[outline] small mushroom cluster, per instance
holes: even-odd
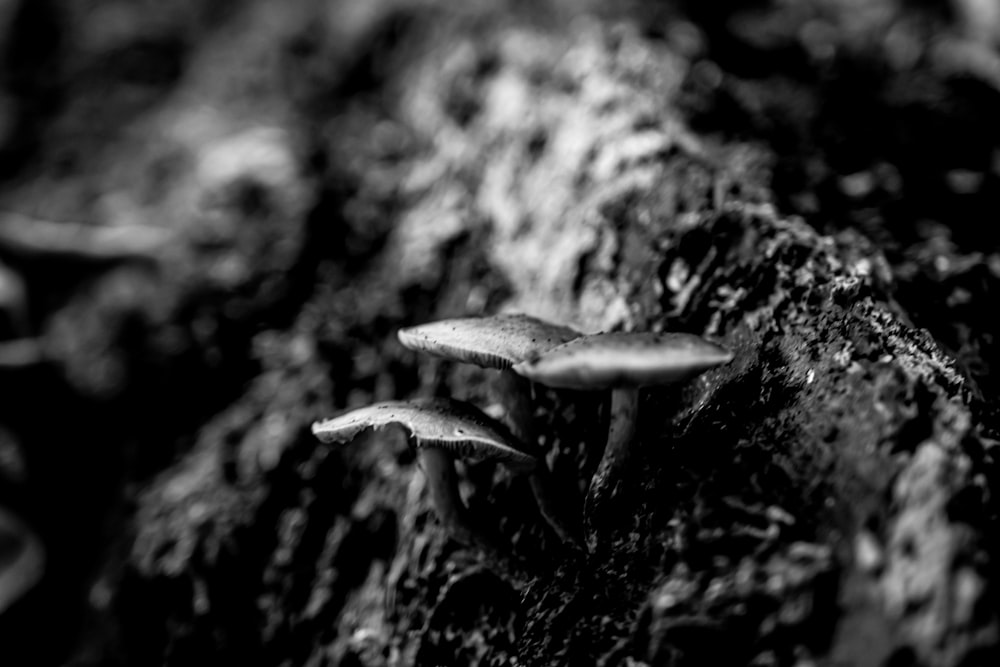
[[[584,541],[579,516],[556,490],[543,456],[537,449],[537,437],[533,427],[530,382],[556,388],[612,391],[608,443],[585,500],[584,520],[615,500],[621,487],[635,430],[640,387],[682,383],[733,358],[726,349],[695,335],[678,333],[602,333],[590,335],[522,314],[440,321],[399,331],[398,338],[405,347],[461,362],[498,369],[509,388],[510,403],[506,410],[507,427],[468,403],[450,399],[376,403],[312,425],[314,434],[325,443],[348,443],[363,431],[397,425],[407,431],[428,481],[432,503],[443,524],[455,538],[494,553],[503,553],[494,535],[476,522],[460,499],[452,457],[499,461],[514,473],[528,474],[541,515],[565,543],[593,551],[598,543],[597,528],[587,521]]]

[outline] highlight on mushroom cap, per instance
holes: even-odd
[[[515,365],[512,370],[531,380],[556,388],[587,390],[654,385],[667,385],[687,381],[712,368],[732,360],[732,354],[723,347],[695,335],[684,333],[600,333],[580,337],[552,349],[534,358]]]
[[[490,368],[506,369],[517,363],[576,338],[582,335],[572,328],[547,322],[525,314],[502,314],[488,317],[476,317],[445,320],[402,329],[398,333],[399,340],[407,348],[432,354],[454,360]]]
[[[539,462],[536,458],[523,450],[523,446],[509,432],[506,428],[470,404],[448,398],[437,398],[411,401],[388,401],[349,411],[334,418],[314,423],[311,431],[324,443],[347,443],[366,430],[397,426],[405,429],[418,448],[439,448],[461,458],[498,461],[519,472],[531,472]]]

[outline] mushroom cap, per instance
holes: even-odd
[[[403,329],[398,332],[398,338],[406,348],[488,368],[508,369],[513,365],[576,338],[582,334],[572,328],[547,322],[525,314],[503,314],[487,317],[476,317],[445,320]]]
[[[557,388],[589,390],[675,384],[687,381],[712,368],[730,361],[733,354],[720,346],[693,334],[678,333],[600,333],[577,338],[536,357],[515,365],[512,370],[533,381]]]
[[[324,443],[347,443],[364,431],[396,425],[406,430],[417,448],[439,448],[461,458],[498,461],[519,472],[528,472],[534,469],[539,461],[525,450],[503,425],[489,417],[470,404],[448,398],[437,398],[412,401],[393,401],[378,403],[344,413],[334,418],[314,423],[311,431]]]

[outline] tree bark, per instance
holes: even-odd
[[[770,191],[770,156],[764,148],[700,136],[685,125],[677,106],[690,62],[626,24],[578,19],[563,27],[461,20],[421,11],[403,14],[413,38],[387,51],[391,74],[379,85],[384,97],[343,109],[329,148],[337,172],[351,183],[335,233],[369,253],[358,271],[342,257],[329,264],[291,332],[262,356],[273,363],[235,407],[204,428],[191,455],[144,494],[123,600],[154,599],[153,610],[122,621],[134,637],[157,636],[148,652],[169,665],[216,642],[232,655],[263,657],[268,663],[319,664],[322,655],[347,664],[856,664],[984,665],[997,658],[997,475],[976,389],[926,331],[914,328],[893,297],[895,278],[879,249],[850,229],[828,237],[780,209]],[[621,511],[593,526],[609,546],[598,560],[563,550],[537,514],[526,481],[485,465],[465,466],[463,487],[471,510],[511,541],[515,557],[532,577],[526,585],[444,537],[404,442],[379,435],[330,452],[308,438],[308,421],[350,404],[431,392],[484,401],[491,376],[406,353],[393,340],[398,326],[503,308],[557,320],[589,332],[608,329],[689,331],[719,341],[735,353],[735,361],[680,389],[645,391]],[[599,462],[608,422],[608,396],[539,390],[535,419],[556,478],[580,501]],[[388,231],[382,243],[365,234],[371,224]],[[276,436],[273,427],[279,405],[289,410]]]

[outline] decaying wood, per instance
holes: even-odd
[[[233,656],[320,665],[320,656],[360,664],[810,664],[985,664],[1000,644],[995,585],[997,556],[994,443],[980,434],[973,388],[927,333],[912,327],[892,298],[893,278],[877,249],[850,232],[828,238],[778,209],[768,196],[768,154],[761,148],[710,140],[687,129],[674,108],[686,62],[627,27],[578,21],[568,28],[445,25],[434,38],[410,46],[387,84],[388,110],[362,105],[347,111],[330,150],[357,185],[346,203],[342,234],[357,243],[376,216],[391,231],[357,276],[333,266],[291,332],[260,354],[273,368],[260,376],[243,401],[202,430],[194,451],[144,496],[125,595],[148,596],[152,612],[125,621],[134,635],[158,638],[144,649],[173,665],[215,643]],[[720,341],[736,353],[735,361],[682,389],[645,392],[630,491],[619,516],[601,518],[608,546],[587,558],[562,550],[537,515],[526,483],[485,465],[464,469],[470,508],[505,535],[530,578],[526,585],[445,538],[428,508],[426,491],[404,442],[379,436],[333,452],[310,440],[307,423],[346,404],[439,392],[484,401],[494,376],[406,354],[393,340],[398,325],[500,309],[528,312],[587,330],[688,330]],[[578,504],[599,458],[607,421],[607,396],[537,391],[537,419],[556,474]],[[407,152],[386,167],[385,137],[406,137]]]

